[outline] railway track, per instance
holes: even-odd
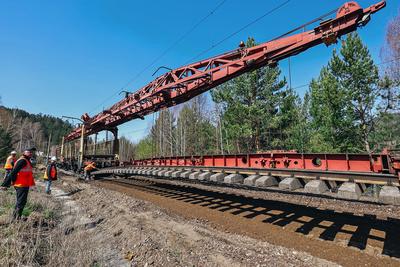
[[[373,173],[330,171],[304,170],[269,169],[249,168],[203,167],[199,166],[171,167],[131,166],[129,167],[118,167],[102,169],[92,173],[95,177],[118,176],[124,177],[141,176],[162,179],[177,180],[192,183],[199,183],[221,187],[231,187],[244,189],[268,191],[278,191],[283,193],[300,194],[309,194],[324,197],[363,201],[387,204],[400,205],[399,178],[391,174]]]
[[[389,207],[373,203],[348,202],[341,200],[333,201],[328,199],[320,201],[309,201],[316,198],[289,195],[277,197],[278,193],[262,196],[262,192],[228,187],[220,188],[212,187],[209,183],[201,184],[191,181],[191,183],[174,180],[161,179],[151,176],[134,175],[126,179],[120,178],[104,178],[96,182],[99,186],[149,201],[174,213],[190,218],[203,219],[216,225],[222,229],[231,232],[235,232],[281,245],[307,251],[317,256],[331,260],[349,266],[359,265],[372,266],[376,265],[395,266],[399,264],[400,255],[399,251],[397,230],[399,226],[398,212]],[[348,250],[349,246],[357,249]],[[384,255],[390,257],[380,257]]]

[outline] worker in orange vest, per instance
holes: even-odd
[[[56,161],[56,157],[53,156],[45,171],[43,178],[44,179],[46,184],[45,191],[48,194],[52,193],[51,192],[51,187],[52,181],[58,180],[57,179],[57,172]]]
[[[16,191],[16,202],[15,209],[13,215],[13,220],[17,219],[18,220],[20,219],[24,208],[27,202],[28,195],[30,187],[35,185],[32,166],[31,161],[35,148],[31,148],[25,150],[20,158],[16,162],[13,169],[3,182],[0,187],[3,190],[7,190],[12,184]]]
[[[17,152],[16,151],[12,151],[10,154],[10,156],[8,157],[4,166],[5,171],[6,170],[4,178],[4,181],[9,174],[13,168],[16,160],[16,156]]]
[[[91,174],[92,171],[96,169],[97,169],[96,166],[95,162],[90,162],[84,167],[85,179],[86,180],[90,180]]]

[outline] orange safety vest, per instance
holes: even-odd
[[[4,164],[4,169],[8,170],[12,170],[15,162],[15,159],[11,156],[9,156],[6,161],[5,166]]]
[[[91,164],[89,164],[83,169],[86,171],[90,171],[96,168],[95,167],[94,165],[90,163]]]
[[[30,161],[24,158],[20,158],[17,162],[20,160],[25,160],[27,163],[25,167],[20,170],[17,174],[17,176],[16,180],[13,184],[14,187],[27,187],[34,186],[35,184],[33,174],[33,169]]]
[[[53,180],[57,180],[57,171],[55,166],[53,165],[51,165],[50,170],[50,179]],[[43,179],[48,180],[49,176],[47,172],[47,168],[46,168],[43,178]]]

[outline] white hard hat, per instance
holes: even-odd
[[[9,154],[17,154],[17,152],[15,151],[13,151]]]
[[[52,158],[51,156],[51,161],[56,161],[57,159],[54,155]]]

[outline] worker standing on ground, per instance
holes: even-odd
[[[53,156],[45,171],[43,178],[45,181],[46,186],[45,187],[45,192],[48,194],[52,193],[51,192],[51,187],[52,181],[58,180],[57,179],[57,172],[56,161],[56,157]]]
[[[13,222],[16,218],[18,221],[21,217],[24,208],[27,202],[28,195],[30,187],[35,185],[33,174],[33,170],[32,166],[31,161],[35,148],[31,148],[25,150],[20,158],[16,162],[14,167],[10,173],[1,185],[0,189],[7,190],[12,184],[16,191],[16,202],[15,209],[13,215]]]
[[[3,180],[7,179],[6,178],[9,174],[13,168],[16,160],[16,156],[17,152],[16,151],[12,151],[10,154],[10,156],[8,157],[4,166],[5,171],[6,169],[5,175]]]
[[[91,176],[91,172],[96,169],[97,169],[96,166],[95,162],[90,162],[85,166],[84,171],[85,180],[90,180]]]

